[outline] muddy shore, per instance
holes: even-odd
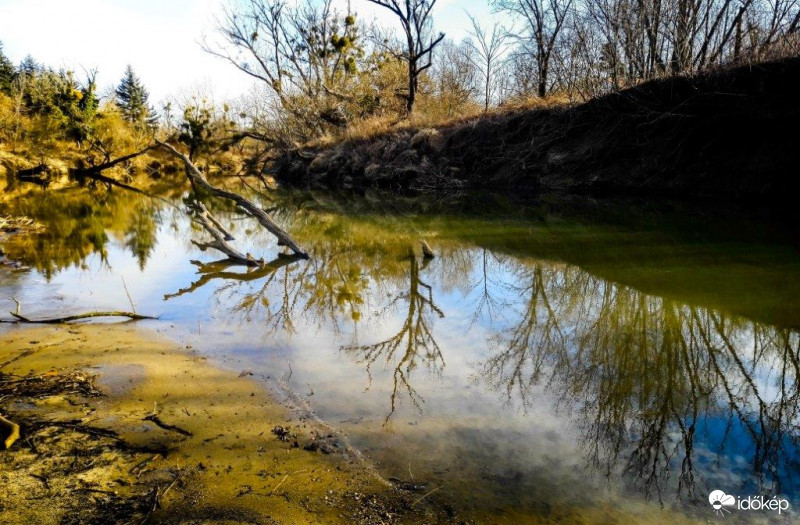
[[[292,418],[290,410],[276,402],[248,375],[217,369],[197,354],[127,325],[84,325],[7,330],[0,340],[0,413],[21,426],[21,437],[7,451],[0,451],[0,479],[5,493],[0,510],[5,523],[193,523],[306,523],[393,522],[398,514],[411,510],[424,518],[424,508],[410,508],[414,495],[395,490],[338,438],[313,422]]]
[[[536,514],[511,510],[505,515],[460,515],[453,506],[437,504],[428,487],[397,479],[383,479],[370,461],[348,446],[347,438],[278,399],[246,371],[240,373],[215,367],[189,347],[182,347],[128,323],[49,326],[42,328],[9,327],[0,336],[0,413],[21,426],[20,438],[0,454],[0,479],[5,495],[0,505],[0,515],[5,523],[47,524],[52,523],[277,523],[281,524],[356,523],[605,523],[639,521],[654,523],[691,523],[687,518],[669,513],[653,517],[648,506],[623,511],[613,508],[547,508]]]

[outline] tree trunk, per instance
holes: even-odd
[[[408,96],[406,102],[406,110],[409,115],[412,113],[415,102],[417,87],[417,83],[418,73],[416,69],[416,63],[410,60],[408,68],[409,82],[409,91]]]
[[[187,175],[191,181],[210,193],[219,197],[233,201],[257,220],[266,229],[278,238],[278,245],[289,247],[296,254],[304,258],[308,258],[307,254],[298,246],[294,240],[273,221],[265,211],[246,198],[236,193],[216,187],[210,184],[188,157],[167,143],[156,141],[158,145],[166,149],[185,163]]]

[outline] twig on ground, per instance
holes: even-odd
[[[430,495],[443,487],[440,486],[433,489],[422,496],[416,500],[411,504],[411,508],[417,504]]]
[[[185,436],[190,437],[194,435],[191,432],[177,426],[165,423],[156,414],[152,414],[145,417],[144,420],[152,422],[164,430],[173,431]]]

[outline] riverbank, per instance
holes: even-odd
[[[451,191],[464,188],[502,190],[533,194],[549,191],[596,194],[630,194],[695,198],[754,199],[785,198],[799,187],[793,171],[800,160],[796,122],[800,116],[797,94],[800,90],[800,58],[724,70],[694,77],[678,77],[654,81],[578,105],[502,112],[435,129],[407,129],[366,139],[346,141],[332,147],[302,148],[285,154],[275,165],[276,178],[285,184],[312,187],[349,188],[373,187],[417,191]]]
[[[381,522],[408,507],[411,495],[398,494],[336,436],[314,422],[293,420],[289,410],[275,401],[247,372],[238,374],[213,367],[189,348],[180,349],[155,335],[124,325],[72,325],[29,329],[12,329],[0,337],[0,413],[21,426],[20,438],[6,451],[0,452],[0,470],[4,492],[0,514],[8,523],[84,523],[147,522],[304,523]]]
[[[594,509],[549,508],[541,516],[510,511],[507,516],[460,516],[452,509],[424,501],[429,488],[407,481],[382,479],[371,464],[346,445],[347,440],[319,422],[294,416],[245,371],[239,374],[215,368],[190,348],[179,349],[155,334],[125,325],[65,325],[56,327],[11,329],[0,337],[0,414],[21,426],[19,437],[8,450],[0,451],[0,476],[4,492],[0,515],[8,523],[254,523],[277,524],[322,523],[460,523],[525,521],[551,523],[565,519],[591,523],[643,518],[652,523],[690,523],[684,516],[666,514],[654,517],[647,506],[622,512],[610,506]]]

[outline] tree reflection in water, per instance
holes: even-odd
[[[118,239],[137,259],[140,269],[144,268],[157,243],[157,230],[162,221],[161,209],[148,198],[123,192],[87,191],[46,192],[12,200],[9,209],[12,214],[33,217],[46,225],[44,232],[34,235],[18,235],[8,238],[4,243],[4,248],[10,258],[21,261],[34,267],[49,279],[60,271],[72,266],[82,267],[89,256],[97,254],[103,265],[107,265],[107,245],[112,237]]]
[[[491,354],[480,366],[480,374],[492,388],[502,390],[506,398],[527,407],[536,402],[535,387],[543,384],[561,400],[561,407],[578,417],[589,464],[611,476],[623,468],[646,493],[660,497],[675,475],[678,496],[698,497],[698,462],[706,472],[727,455],[751,452],[751,492],[772,494],[798,490],[793,474],[798,461],[798,384],[800,338],[796,331],[759,324],[719,312],[644,294],[630,288],[605,281],[572,267],[535,263],[515,269],[519,284],[513,290],[526,299],[526,307],[511,325],[493,338]]]
[[[421,411],[424,400],[411,385],[411,374],[420,364],[424,364],[430,373],[440,373],[445,364],[442,352],[433,335],[432,324],[428,318],[430,314],[435,314],[442,319],[445,315],[435,303],[433,297],[433,288],[420,279],[420,271],[424,269],[431,259],[425,259],[421,269],[416,256],[412,254],[409,258],[410,265],[409,276],[409,291],[397,294],[389,302],[386,308],[391,308],[402,302],[406,303],[405,315],[403,323],[399,331],[387,339],[373,344],[344,346],[343,350],[355,356],[359,363],[363,363],[372,382],[371,368],[379,359],[393,367],[393,386],[391,396],[391,410],[384,420],[387,425],[396,408],[398,390],[404,390],[416,408]]]
[[[280,258],[261,269],[235,276],[198,264],[204,276],[181,294],[219,278],[229,281],[214,292],[236,298],[234,309],[250,321],[263,312],[267,334],[292,333],[298,320],[355,337],[365,309],[373,322],[385,327],[397,315],[400,328],[373,343],[342,345],[342,350],[365,368],[371,385],[373,368],[380,364],[392,371],[387,424],[395,413],[402,395],[420,412],[425,402],[416,385],[415,369],[425,369],[433,376],[443,375],[448,348],[438,343],[434,320],[446,317],[434,296],[448,290],[458,290],[473,308],[470,325],[482,325],[490,330],[486,355],[476,366],[476,381],[503,393],[503,397],[525,411],[541,400],[542,389],[559,400],[558,409],[573,416],[590,466],[612,478],[625,473],[641,490],[660,499],[674,489],[678,497],[703,497],[702,490],[727,469],[738,467],[744,493],[798,491],[791,473],[797,468],[799,339],[797,331],[754,322],[719,311],[653,295],[598,277],[572,265],[504,255],[441,240],[435,249],[442,255],[429,267],[407,252],[415,237],[376,227],[347,223],[340,218],[317,215],[292,233],[313,252],[310,262]],[[738,466],[722,465],[738,454],[750,458],[747,476]],[[263,278],[258,287],[244,291],[240,286]]]
[[[385,366],[390,372],[388,424],[404,397],[420,412],[425,408],[421,385],[430,377],[445,376],[445,360],[460,351],[465,339],[488,333],[483,353],[474,364],[475,382],[499,393],[508,404],[524,412],[555,397],[558,410],[572,418],[590,466],[610,478],[622,475],[656,498],[674,493],[683,498],[702,498],[709,485],[726,480],[738,484],[739,493],[800,493],[798,454],[800,335],[797,330],[742,318],[713,307],[715,296],[704,307],[687,300],[685,286],[674,286],[685,295],[671,298],[661,266],[653,262],[674,245],[652,235],[646,248],[613,229],[598,241],[582,227],[538,233],[526,224],[478,224],[474,221],[433,219],[423,226],[407,218],[355,218],[318,212],[282,215],[297,241],[313,253],[309,261],[282,255],[258,269],[235,271],[225,264],[194,261],[199,277],[164,299],[172,299],[208,288],[227,314],[258,325],[266,339],[316,327],[354,341],[341,347],[345,356],[363,366],[371,383],[376,366]],[[156,244],[158,230],[166,213],[138,197],[84,194],[19,202],[15,211],[36,217],[50,215],[49,234],[32,238],[16,237],[5,245],[10,255],[30,261],[47,277],[96,253],[103,259],[109,238],[117,238],[144,268]],[[693,239],[674,254],[675,281],[700,282],[712,274],[720,283],[725,276],[717,266],[705,266],[694,274],[680,273],[684,259],[696,253]],[[407,254],[426,228],[441,233],[432,241],[439,257],[430,264]],[[731,269],[740,288],[728,295],[729,304],[741,306],[740,297],[763,298],[772,281],[752,295],[740,291],[750,265],[734,264]],[[441,326],[454,321],[466,313],[461,340],[443,342]],[[365,325],[375,328],[374,342],[357,343],[358,330]],[[267,239],[248,233],[248,244],[269,246]],[[765,312],[784,314],[785,292],[778,307]],[[710,261],[717,256],[703,244],[700,251]],[[553,261],[578,260],[580,265],[536,259],[542,255]],[[612,280],[649,284],[636,288]],[[605,263],[608,252],[614,252],[614,263]],[[797,278],[790,265],[785,279]],[[736,457],[746,457],[746,465],[737,464]]]

